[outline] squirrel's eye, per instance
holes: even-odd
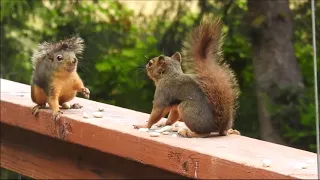
[[[148,63],[149,66],[151,66],[153,62],[151,59]]]
[[[63,60],[63,59],[62,55],[57,55],[57,60],[59,61]]]

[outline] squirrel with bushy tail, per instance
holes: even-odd
[[[199,26],[194,29],[183,43],[182,56],[178,51],[171,56],[162,55],[152,58],[146,65],[146,70],[149,78],[153,80],[156,86],[153,103],[153,107],[148,122],[144,124],[134,125],[135,128],[150,128],[155,124],[159,126],[171,125],[178,121],[184,122],[186,126],[179,128],[178,133],[184,137],[206,137],[215,132],[222,136],[230,134],[240,134],[240,132],[232,129],[235,113],[238,106],[237,102],[240,91],[235,75],[231,68],[223,60],[221,48],[224,36],[222,30],[223,25],[219,17],[211,18],[207,16],[203,18]],[[165,122],[156,124],[162,117],[169,113],[168,117]]]

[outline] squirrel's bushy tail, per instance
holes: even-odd
[[[182,53],[184,58],[182,64],[185,73],[196,74],[199,84],[209,101],[213,106],[213,114],[217,123],[220,132],[227,130],[231,128],[237,105],[237,99],[239,95],[239,90],[237,81],[233,72],[226,63],[223,62],[223,58],[221,48],[224,36],[222,32],[222,23],[219,18],[212,18],[206,17],[202,19],[201,24],[192,31],[187,39],[184,43]]]

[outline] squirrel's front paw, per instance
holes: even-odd
[[[58,112],[53,112],[52,114],[52,118],[55,122],[59,122],[60,118],[60,115],[64,113],[63,112],[59,110]]]
[[[161,122],[155,124],[156,127],[163,127],[167,125],[165,121],[161,121]]]
[[[138,125],[133,125],[134,129],[147,128],[149,128],[147,124],[142,124]]]
[[[35,117],[39,112],[39,110],[45,108],[45,105],[37,105],[33,107],[32,109],[32,113]]]
[[[81,89],[81,93],[83,94],[84,98],[89,99],[90,93],[89,89],[85,87]]]

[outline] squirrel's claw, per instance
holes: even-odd
[[[59,110],[58,112],[53,112],[52,114],[52,118],[55,122],[59,122],[60,118],[60,115],[64,113],[63,112]]]
[[[133,125],[134,129],[147,128],[148,128],[148,125],[146,124],[141,124],[139,125]]]
[[[32,110],[32,114],[35,116],[40,112],[38,111],[46,106],[44,105],[37,105],[33,107]]]
[[[81,89],[81,93],[83,94],[84,98],[89,99],[90,93],[89,89],[85,87]]]
[[[233,135],[231,134],[237,135],[241,135],[241,134],[238,130],[234,129],[230,129],[227,131],[227,135]]]
[[[219,132],[220,137],[221,136],[234,135],[241,135],[241,134],[238,130],[230,128],[231,129]]]
[[[71,105],[70,109],[81,109],[83,106],[78,103],[75,103]]]
[[[155,124],[156,127],[163,127],[167,125],[166,122],[162,121],[160,122]]]
[[[182,137],[189,137],[188,134],[188,129],[184,128],[179,128],[178,131],[178,135]]]

